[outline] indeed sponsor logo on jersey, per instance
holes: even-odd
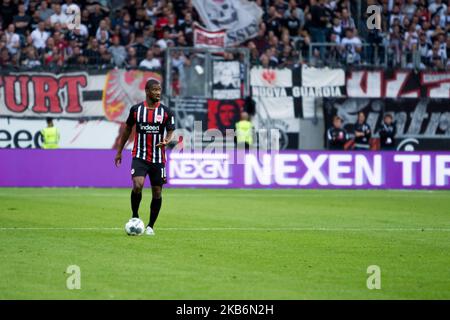
[[[231,179],[231,170],[227,154],[196,154],[178,153],[172,152],[170,156],[168,164],[169,170],[169,184],[176,185],[229,185],[232,183]]]
[[[160,126],[158,125],[152,125],[148,123],[140,123],[138,127],[138,131],[142,133],[159,133],[160,131]]]

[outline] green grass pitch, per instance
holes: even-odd
[[[50,189],[42,188],[12,189],[0,188],[0,299],[450,299],[450,191],[435,191],[263,190],[164,189],[163,206],[155,229],[156,237],[129,237],[122,229],[130,214],[128,189]],[[66,286],[68,265],[78,265],[81,271],[81,290],[69,290]],[[369,265],[378,265],[381,271],[381,290],[369,290],[366,285]],[[140,211],[141,218],[147,223],[151,192],[145,189]]]

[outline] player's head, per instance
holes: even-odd
[[[49,127],[53,126],[53,118],[49,117],[47,117],[46,120],[47,124]]]
[[[336,128],[341,128],[342,123],[342,119],[338,116],[337,115],[333,117],[333,126]]]
[[[393,119],[392,115],[388,113],[384,115],[384,122],[388,125],[390,125],[392,123]]]
[[[162,91],[161,85],[158,81],[153,79],[149,79],[146,83],[145,89],[147,100],[149,100],[153,102],[153,103],[158,102],[160,101],[161,95],[161,89]]]

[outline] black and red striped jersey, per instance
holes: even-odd
[[[164,146],[160,148],[155,146],[163,140],[166,130],[171,131],[175,129],[175,122],[173,114],[168,107],[160,103],[158,103],[155,109],[150,109],[146,101],[145,101],[131,107],[127,121],[126,122],[129,127],[136,125],[136,130],[132,154],[133,158],[137,158],[145,160],[152,163],[165,163],[166,161]]]

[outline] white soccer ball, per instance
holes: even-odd
[[[128,235],[133,236],[140,235],[144,232],[145,228],[143,221],[138,218],[132,218],[126,223],[125,228],[125,230]]]

